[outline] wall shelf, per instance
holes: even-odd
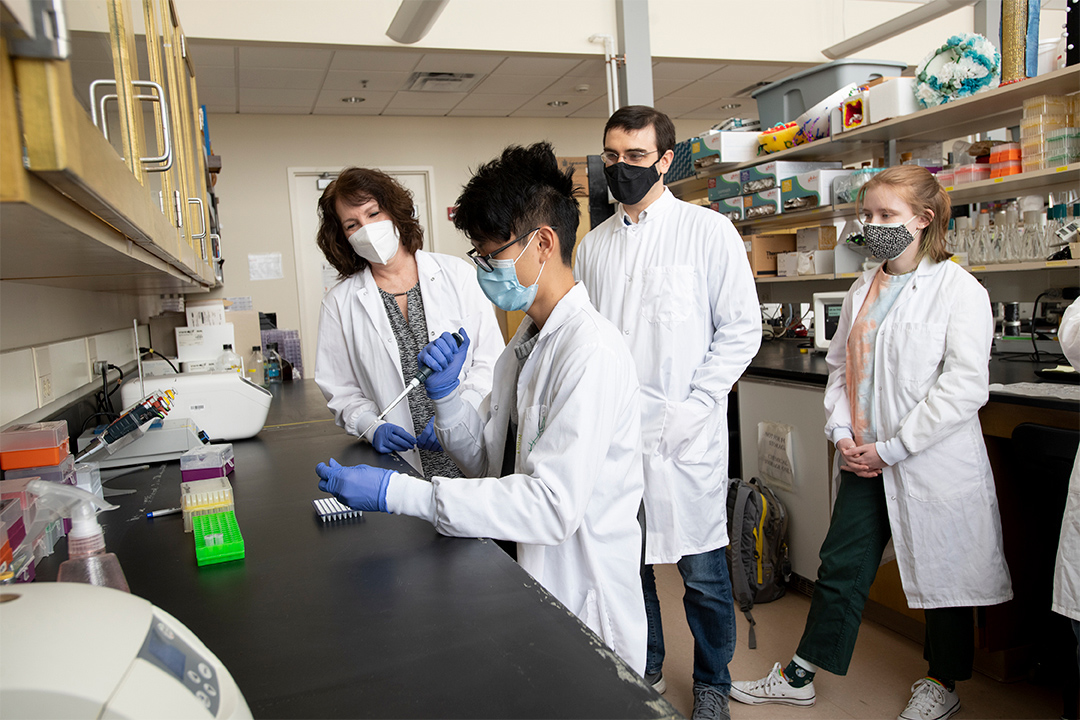
[[[1017,263],[1007,263],[973,266],[964,266],[968,271],[975,275],[1004,272],[1023,271],[1052,270],[1071,268],[1080,268],[1080,259],[1072,259],[1056,261],[1036,261]],[[851,273],[825,274],[781,277],[767,276],[754,278],[757,283],[799,282],[817,282],[852,280],[860,276],[863,272],[852,272]]]

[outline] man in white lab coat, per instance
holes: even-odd
[[[319,465],[320,487],[353,508],[411,515],[429,520],[445,535],[515,540],[519,563],[639,674],[644,672],[647,627],[639,573],[641,533],[636,516],[643,492],[639,392],[634,362],[615,327],[593,308],[583,287],[575,284],[571,264],[579,213],[571,172],[561,172],[550,144],[541,143],[525,148],[513,146],[478,170],[458,198],[455,225],[471,239],[479,284],[490,300],[505,310],[524,310],[527,316],[495,366],[492,392],[476,409],[462,398],[459,377],[470,343],[464,330],[460,347],[448,332],[424,348],[419,359],[436,370],[424,384],[435,405],[435,431],[441,445],[463,471],[464,478],[433,478],[431,482],[369,466]]]
[[[603,157],[609,189],[620,204],[614,215],[584,237],[576,259],[575,276],[584,283],[596,308],[617,326],[636,361],[642,396],[645,485],[644,501],[645,541],[642,575],[649,626],[646,679],[662,692],[663,634],[652,564],[677,563],[686,587],[684,607],[695,642],[694,685],[694,718],[728,717],[729,665],[735,646],[735,621],[725,553],[728,474],[727,394],[760,347],[761,325],[756,289],[741,238],[728,219],[710,210],[675,199],[662,180],[672,161],[675,136],[670,118],[648,106],[626,106],[612,115],[605,128]]]

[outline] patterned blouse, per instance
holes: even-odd
[[[425,312],[419,282],[406,292],[408,321],[403,315],[395,295],[379,289],[398,347],[403,377],[410,379],[416,376],[419,370],[417,356],[428,342]],[[448,477],[461,477],[461,472],[447,453],[430,451],[418,448],[424,477],[430,480],[433,476]],[[421,388],[416,388],[407,398],[413,420],[412,434],[418,439],[434,415],[434,403]]]

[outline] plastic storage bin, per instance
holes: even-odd
[[[907,67],[906,62],[847,59],[839,59],[789,76],[752,92],[751,96],[757,101],[758,113],[762,127],[771,127],[779,123],[793,121],[808,110],[831,94],[852,83],[861,84],[880,77],[899,76]]]
[[[30,477],[39,477],[44,481],[73,485],[77,485],[77,479],[75,467],[75,459],[73,455],[69,455],[56,465],[16,469],[5,471],[4,478],[8,480]]]
[[[1064,115],[1068,110],[1070,104],[1065,96],[1045,95],[1041,95],[1025,99],[1022,104],[1023,112],[1023,118],[1028,118],[1040,115]]]
[[[1003,143],[992,147],[990,155],[990,163],[994,164],[1021,159],[1021,143]]]
[[[948,190],[954,186],[955,178],[954,170],[943,170],[937,173],[935,177],[941,186]]]
[[[48,422],[17,425],[12,427],[0,434],[0,469],[10,470],[53,465],[59,464],[69,454],[69,444],[67,422],[62,420]]]
[[[970,164],[957,166],[954,170],[955,179],[953,183],[957,186],[990,179],[991,175],[991,169],[989,165],[985,164]]]
[[[990,168],[990,178],[996,178],[1023,173],[1021,160],[1017,159],[1015,160],[1007,160],[1003,162],[991,163]]]

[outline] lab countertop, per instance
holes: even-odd
[[[809,341],[805,339],[777,339],[763,342],[761,348],[745,373],[745,377],[775,379],[824,386],[827,380],[828,369],[824,353],[810,351],[805,353],[800,352],[799,345]],[[1035,373],[1036,369],[1052,367],[1054,363],[1039,363],[1009,360],[998,356],[992,356],[990,362],[990,383],[1012,384],[1017,383],[1044,383]],[[1080,403],[1070,399],[1033,397],[991,391],[989,401],[1074,412],[1080,410]]]
[[[679,713],[602,645],[601,641],[490,540],[442,537],[428,522],[409,517],[366,512],[362,518],[322,524],[310,501],[326,495],[318,490],[314,466],[332,456],[345,465],[367,463],[408,472],[408,466],[395,456],[382,456],[335,425],[313,380],[277,385],[266,427],[254,438],[233,443],[236,465],[232,480],[236,517],[245,543],[245,559],[198,568],[192,534],[184,532],[181,514],[146,520],[145,511],[179,505],[180,463],[173,461],[109,481],[106,487],[135,489],[135,494],[110,498],[120,509],[102,514],[108,549],[119,557],[132,592],[161,607],[185,624],[215,653],[236,680],[255,717],[331,717],[678,718]],[[64,540],[38,568],[38,580],[53,580],[66,551]]]

